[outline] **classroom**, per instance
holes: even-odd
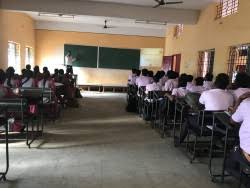
[[[250,80],[250,26],[247,21],[250,16],[250,0],[63,0],[0,0],[0,187],[6,188],[63,187],[81,188],[112,187],[137,188],[141,187],[206,188],[250,188]]]

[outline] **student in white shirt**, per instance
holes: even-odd
[[[178,74],[173,71],[168,71],[168,75],[167,73],[168,78],[167,82],[166,82],[164,87],[163,88],[164,91],[167,91],[172,92],[173,89],[178,87],[178,82],[177,77],[178,79]]]
[[[35,86],[34,80],[33,78],[33,74],[31,70],[26,69],[23,74],[23,77],[21,81],[21,87],[26,88],[30,88]]]
[[[205,90],[209,90],[213,88],[213,74],[209,73],[208,72],[205,76],[203,86]]]
[[[194,85],[193,82],[193,76],[191,75],[187,75],[187,84],[186,89],[189,90],[189,88],[193,86]]]
[[[156,76],[154,76],[153,79],[153,83],[151,84],[146,85],[146,89],[145,93],[148,94],[148,92],[153,91],[160,91],[161,89],[161,87],[158,82],[159,82],[159,78]]]
[[[154,72],[152,71],[148,71],[148,76],[150,79],[150,83],[153,83],[154,81],[153,76],[154,78]]]
[[[250,92],[244,94],[239,97],[234,108],[232,118],[231,116],[232,125],[239,126],[240,124],[239,137],[240,141],[240,145],[235,147],[226,162],[226,169],[229,173],[232,171],[240,171],[240,168],[241,164],[245,164],[245,166],[249,166],[250,164],[250,118],[249,114],[250,108]]]
[[[44,88],[48,89],[49,88],[54,90],[55,88],[54,82],[53,81],[50,76],[50,72],[48,71],[44,73],[43,74],[43,79],[41,79],[38,83],[38,88]]]
[[[172,92],[172,96],[177,97],[185,97],[185,96],[188,92],[186,88],[187,85],[187,81],[188,79],[186,74],[182,74],[179,78],[178,83],[178,88],[174,88]]]
[[[206,91],[204,91],[201,95],[199,101],[204,107],[206,111],[222,111],[226,110],[233,105],[234,100],[232,95],[230,92],[226,91],[226,89],[229,84],[229,76],[226,74],[222,73],[217,76],[214,84],[216,88],[217,89],[213,89]],[[188,133],[188,129],[196,129],[200,127],[201,126],[197,124],[197,116],[189,116],[183,125],[183,130],[181,134],[181,138],[180,140],[182,143],[185,139]]]
[[[16,83],[14,77],[15,73],[15,69],[12,67],[8,67],[6,70],[6,78],[4,84],[5,87],[12,88],[16,87]]]
[[[138,71],[136,69],[132,69],[132,71],[128,78],[128,84],[131,85],[135,85],[136,80],[137,76],[136,72]]]
[[[232,94],[233,94],[235,102],[237,101],[239,97],[245,93],[250,92],[250,87],[249,89],[250,83],[250,76],[245,73],[239,73],[236,75],[235,84],[236,89],[235,90],[231,90]]]
[[[147,85],[151,83],[152,83],[150,78],[148,76],[148,70],[147,69],[143,69],[141,72],[141,76],[139,76],[136,80],[136,84],[138,87],[142,87]]]
[[[197,77],[195,80],[195,84],[191,86],[190,85],[188,89],[186,89],[190,92],[195,93],[201,93],[205,90],[203,86],[204,79],[201,77]]]
[[[168,78],[164,71],[159,71],[159,74],[158,72],[160,79],[159,80],[159,84],[162,86],[164,86],[168,79]]]

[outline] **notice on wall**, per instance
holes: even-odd
[[[162,66],[163,58],[163,49],[161,48],[143,48],[142,50],[141,48],[140,65],[142,67],[160,67]]]

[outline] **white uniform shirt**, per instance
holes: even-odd
[[[185,87],[181,87],[179,88],[174,88],[172,92],[172,95],[178,97],[185,97],[188,92],[186,88]]]
[[[44,79],[43,79],[39,81],[38,84],[38,88],[50,88],[51,84],[51,81],[49,80],[48,79],[44,85]]]
[[[151,78],[146,76],[139,76],[141,77],[137,77],[136,81],[136,85],[139,87],[145,86],[152,83],[151,80]]]
[[[205,90],[209,90],[213,88],[213,82],[211,81],[204,81],[203,86],[205,89]]]
[[[34,80],[35,79],[31,78],[27,81],[26,82],[27,78],[23,78],[21,83],[22,85],[22,87],[28,88],[33,87]],[[24,84],[24,82],[25,82],[25,83]]]
[[[16,83],[14,79],[11,79],[10,84],[11,82],[12,87],[16,87]],[[4,87],[9,87],[7,83],[7,81],[8,83],[7,78],[4,83]]]
[[[148,93],[150,91],[160,91],[161,90],[161,86],[157,83],[154,82],[154,83],[146,85],[146,91],[144,92]]]
[[[187,89],[188,90],[193,86],[195,85],[191,82],[187,82],[186,90]]]
[[[250,88],[239,88],[235,90],[231,90],[232,93],[234,97],[235,103],[237,101],[240,96],[248,92],[250,92]]]
[[[217,111],[226,110],[231,106],[233,105],[234,101],[233,95],[229,92],[225,90],[219,89],[210,89],[212,90],[205,91],[202,93],[200,98],[199,101],[201,104],[205,105],[205,110],[210,111]]]
[[[74,60],[76,59],[71,56],[65,56],[65,61],[67,66],[68,65],[72,66],[74,61],[76,61]]]
[[[240,104],[240,105],[236,111],[232,116],[233,121],[240,123],[242,123],[240,129],[239,133],[240,141],[240,145],[241,149],[243,149],[246,153],[250,154],[250,118],[249,114],[250,108],[250,98],[246,99]]]
[[[128,84],[133,85],[135,85],[137,76],[135,75],[137,74],[131,74],[130,76],[129,74],[128,83]]]
[[[189,89],[186,89],[190,92],[197,93],[201,93],[206,90],[205,89],[203,86],[199,86],[193,85],[194,86],[190,86]]]
[[[164,86],[168,79],[168,77],[167,76],[163,76],[159,81],[159,84],[162,86]]]
[[[169,79],[165,84],[165,85],[163,90],[166,91],[172,91],[173,89],[178,87],[178,81],[175,79]]]

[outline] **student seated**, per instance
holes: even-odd
[[[148,92],[153,91],[160,91],[161,89],[161,87],[158,82],[159,82],[159,80],[157,76],[154,76],[153,79],[153,83],[151,84],[146,85],[146,89],[145,93],[148,94]]]
[[[172,96],[174,96],[174,98],[177,97],[185,97],[185,96],[188,92],[186,88],[187,84],[187,81],[188,79],[186,74],[182,74],[179,79],[178,82],[178,88],[174,88],[172,92]]]
[[[33,78],[33,74],[31,70],[26,69],[23,74],[22,77],[23,77],[21,81],[21,85],[19,86],[26,88],[35,87],[35,83]]]
[[[43,75],[43,79],[41,79],[38,83],[38,88],[48,88],[54,90],[55,88],[54,82],[51,78],[50,76],[50,72],[48,71],[46,71]]]
[[[35,86],[38,87],[38,83],[43,77],[42,72],[41,74],[39,66],[35,66],[33,70],[34,70],[33,73],[33,77],[35,82]]]
[[[187,75],[187,85],[186,89],[188,90],[194,85],[193,82],[193,76],[191,75]]]
[[[167,75],[168,79],[167,82],[166,82],[164,87],[163,90],[166,91],[172,92],[173,89],[178,87],[178,83],[177,78],[178,78],[178,74],[173,71],[168,71]]]
[[[249,92],[244,94],[239,97],[234,108],[232,118],[231,116],[231,121],[233,125],[238,126],[240,125],[239,136],[240,141],[240,145],[235,147],[229,157],[226,161],[226,169],[230,171],[235,171],[240,172],[240,167],[242,166],[249,167],[250,165],[250,118],[249,114],[250,108],[250,94]]]
[[[213,88],[213,74],[209,73],[208,72],[205,76],[203,86],[205,89],[205,90],[209,90]]]
[[[221,73],[216,78],[214,85],[217,88],[206,91],[205,91],[200,95],[199,102],[203,105],[204,105],[206,111],[222,111],[226,110],[233,105],[234,100],[232,95],[230,92],[226,91],[226,89],[229,84],[229,78],[227,74]],[[188,133],[188,129],[195,129],[199,128],[200,124],[197,124],[197,115],[190,115],[186,120],[183,125],[183,131],[181,132],[181,136],[180,140],[182,143],[185,139]]]
[[[132,71],[128,78],[128,84],[131,85],[135,85],[137,76],[136,72],[137,74],[137,70],[136,69],[132,69]]]
[[[197,93],[201,93],[206,89],[203,87],[203,83],[204,81],[202,77],[197,77],[195,80],[195,84],[189,87],[189,89],[186,89],[190,92]]]
[[[148,76],[148,70],[147,69],[143,69],[141,72],[141,76],[139,76],[136,80],[136,84],[138,87],[147,86],[145,85],[151,84],[151,80]]]
[[[150,79],[150,83],[153,83],[154,81],[153,76],[154,78],[154,72],[152,71],[148,71],[148,76]]]
[[[17,83],[15,79],[14,80],[15,71],[13,67],[8,67],[6,71],[6,78],[4,84],[5,87],[13,88],[17,87]]]
[[[234,84],[236,89],[231,91],[234,97],[235,102],[237,101],[239,97],[245,93],[250,92],[250,87],[249,89],[250,83],[250,76],[245,73],[238,73],[236,76],[235,82]]]
[[[9,87],[5,87],[4,84],[6,76],[5,72],[4,71],[0,69],[0,98],[11,97],[15,96],[15,95]]]
[[[162,87],[165,86],[166,81],[167,83],[168,78],[164,71],[159,71],[159,74],[160,78],[159,83]]]

